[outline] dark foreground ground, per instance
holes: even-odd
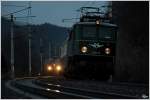
[[[29,98],[17,93],[10,89],[5,86],[5,83],[9,80],[1,80],[1,99],[27,99]]]
[[[43,82],[41,83],[52,84],[57,85],[65,87],[69,87],[83,89],[95,91],[99,92],[112,93],[116,93],[116,94],[132,96],[139,98],[145,98],[145,96],[148,96],[149,92],[148,84],[143,85],[141,84],[121,83],[111,82],[107,82],[92,80],[77,80],[67,79],[63,77],[50,77],[46,78],[42,77],[38,77],[36,80]],[[30,99],[30,98],[21,94],[19,94],[5,86],[5,84],[9,81],[7,80],[1,80],[1,98],[4,99]]]
[[[87,89],[95,91],[99,91],[100,92],[102,91],[108,93],[115,93],[125,95],[135,96],[142,97],[146,94],[147,96],[149,93],[149,91],[148,84],[145,84],[141,85],[143,84],[131,83],[127,83],[111,82],[102,81],[92,80],[76,80],[68,79],[60,77],[48,77],[50,78],[46,78],[38,79],[45,83],[56,84],[61,85],[59,86],[75,87],[73,88]]]

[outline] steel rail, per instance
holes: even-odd
[[[67,92],[62,92],[58,90],[52,90],[48,88],[44,88],[40,87],[39,88],[26,85],[22,84],[21,83],[21,82],[14,81],[12,84],[13,86],[24,91],[34,94],[41,96],[45,98],[61,99],[68,99],[72,98],[77,99],[85,99],[86,98],[91,99],[92,97],[81,95],[71,93]],[[23,79],[16,79],[20,81]]]
[[[40,86],[41,86],[52,89],[57,89],[63,91],[77,94],[90,96],[94,98],[98,98],[109,99],[137,99],[138,98],[139,100],[139,97],[135,96],[124,95],[115,93],[110,93],[102,92],[101,90],[101,92],[89,90],[87,89],[82,89],[70,87],[62,86],[55,84],[57,85],[53,84],[48,84],[41,82],[37,80],[36,80],[32,82],[34,82],[34,83]]]
[[[32,8],[30,7],[26,7],[26,8],[16,11],[13,12],[5,15],[1,15],[4,16],[13,15],[13,14],[26,10]]]

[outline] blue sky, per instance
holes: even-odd
[[[46,22],[49,23],[54,24],[60,26],[66,27],[70,27],[73,23],[75,21],[71,22],[67,22],[63,23],[62,20],[63,19],[70,18],[74,18],[79,17],[80,14],[76,10],[83,6],[87,6],[100,7],[109,3],[105,1],[32,1],[31,4],[32,8],[31,12],[33,13],[31,14],[37,17],[33,18],[32,17],[31,23],[37,24],[41,24]],[[2,1],[1,6],[2,4],[1,11],[1,15],[9,14],[7,13],[13,12],[18,10],[23,9],[23,7],[5,6],[2,5],[11,5],[24,6],[28,6],[28,2],[24,1]],[[23,11],[14,15],[18,17],[21,16],[27,16],[27,11]],[[22,21],[23,22],[27,20],[25,19],[17,19],[18,21]]]

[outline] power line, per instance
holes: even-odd
[[[3,16],[8,16],[13,14],[18,13],[25,10],[30,9],[31,9],[31,7],[27,7],[25,8],[14,12],[4,15],[1,16],[5,17]]]
[[[9,7],[7,6],[14,7],[25,7],[27,6],[23,6],[13,5],[2,5],[0,6]]]
[[[17,19],[20,19],[32,17],[37,17],[35,16],[21,16],[17,17],[14,17],[15,21]],[[6,18],[10,18],[12,17],[8,17]]]
[[[69,21],[79,19],[81,18],[70,18],[68,19],[62,19],[62,23],[63,22]]]

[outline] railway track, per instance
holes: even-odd
[[[55,83],[49,83],[41,81],[41,79],[37,78],[26,78],[22,79],[18,79],[12,82],[11,84],[15,87],[23,91],[24,91],[25,95],[27,93],[32,93],[30,94],[36,95],[44,99],[44,98],[61,99],[141,99],[141,97],[137,96],[131,96],[127,95],[119,94],[113,92],[113,93],[101,91],[94,91],[90,89],[84,89],[73,87],[66,86]]]
[[[33,79],[29,78],[30,79],[26,78],[22,78],[24,79],[18,79],[14,81],[13,80],[11,84],[15,87],[25,92],[24,93],[24,94],[31,93],[31,94],[39,96],[40,98],[44,98],[47,99],[45,98],[60,99],[71,99],[69,98],[78,99],[83,99],[87,98],[90,99],[95,97],[85,96],[87,95],[81,95],[73,93],[65,92],[66,91],[61,91],[57,89],[51,89],[47,87],[39,86],[35,86],[37,85],[32,84]],[[28,81],[28,85],[26,82],[24,81]],[[30,81],[32,82],[29,82]]]
[[[140,97],[125,95],[113,93],[111,93],[101,92],[103,91],[99,92],[86,89],[82,89],[70,87],[63,86],[56,84],[52,84],[44,83],[38,80],[34,80],[33,83],[38,85],[44,87],[51,89],[56,89],[64,92],[71,93],[77,95],[81,95],[88,98],[92,98],[99,99],[97,98],[110,99],[135,99]]]
[[[126,95],[130,97],[143,98],[150,98],[148,97],[149,93],[149,85],[147,84],[142,84],[122,82],[112,82],[92,80],[80,80],[66,79],[62,77],[61,79],[61,77],[57,78],[56,77],[54,78],[50,78],[46,79],[40,78],[37,80],[45,83],[47,83],[58,84],[62,86],[72,87],[76,88],[85,89],[96,91],[101,91],[107,93],[113,93],[122,95]]]
[[[69,94],[60,92],[59,90],[51,90],[45,87],[46,88],[40,87],[35,87],[27,85],[24,85],[17,82],[13,83],[14,86],[26,92],[28,92],[32,94],[34,94],[40,96],[41,96],[46,99],[46,98],[59,99],[76,98],[74,99],[80,98],[84,98],[86,97],[82,97],[78,95]]]

